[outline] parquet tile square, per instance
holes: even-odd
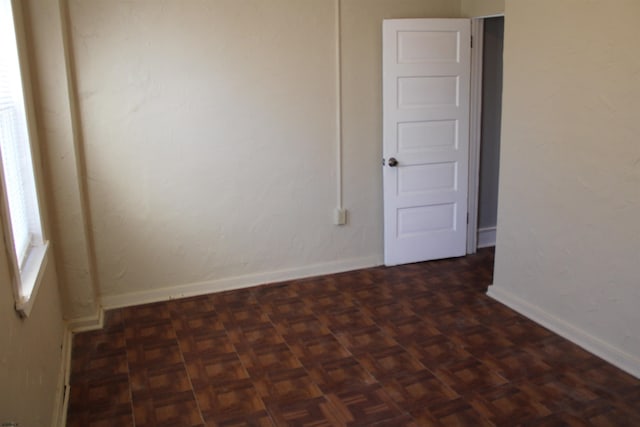
[[[322,396],[314,399],[306,400],[299,400],[291,402],[282,401],[278,402],[272,402],[268,404],[268,411],[275,425],[282,426],[305,426],[322,427],[343,426],[347,424],[343,414]]]
[[[375,325],[375,323],[361,308],[355,307],[339,308],[333,309],[319,315],[319,319],[334,333],[339,331],[362,328]]]
[[[273,320],[287,319],[292,317],[296,317],[313,315],[313,311],[306,302],[296,296],[289,297],[275,300],[268,300],[263,306],[263,311]]]
[[[407,345],[408,351],[426,367],[432,371],[438,367],[447,367],[445,366],[470,359],[474,357],[465,349],[444,335],[440,334],[425,338]]]
[[[136,426],[183,426],[187,427],[204,426],[204,421],[192,392],[176,392],[169,395],[148,397],[137,399],[134,398],[133,407],[134,421]]]
[[[138,341],[134,341],[128,346],[127,351],[128,361],[129,367],[137,365],[146,366],[164,366],[182,363],[182,355],[177,339],[163,339],[156,341],[150,340]]]
[[[335,335],[342,345],[353,354],[361,355],[381,348],[385,348],[394,346],[399,344],[379,327],[374,325],[357,329],[351,329],[335,333]]]
[[[177,363],[172,365],[140,366],[132,366],[129,374],[131,391],[134,401],[139,398],[144,398],[150,396],[154,396],[169,395],[174,392],[184,392],[191,391],[191,383],[185,367],[182,363]]]
[[[248,426],[255,427],[274,427],[275,425],[267,411],[260,411],[260,412],[248,414],[230,418],[222,418],[208,417],[206,420],[207,427],[244,427]]]
[[[361,362],[366,369],[379,381],[398,374],[399,372],[415,374],[426,369],[420,361],[415,359],[404,347],[397,345],[371,351],[367,354],[360,357]]]
[[[105,409],[122,405],[126,405],[130,403],[130,388],[128,376],[125,374],[96,379],[75,383],[75,387],[71,387],[71,396],[69,408],[71,412],[80,411],[87,409],[94,410]]]
[[[179,346],[185,358],[189,358],[193,355],[224,354],[236,351],[235,347],[230,340],[226,330],[189,334],[182,334],[178,339]]]
[[[553,412],[543,404],[532,398],[521,390],[511,384],[507,384],[478,393],[468,399],[475,409],[497,425],[518,425],[529,419],[544,417],[551,414]]]
[[[290,316],[285,318],[277,317],[272,320],[277,330],[285,339],[289,338],[290,341],[295,341],[296,337],[308,337],[331,334],[331,332],[317,317],[311,314],[302,314],[298,316]]]
[[[351,353],[343,347],[335,336],[331,334],[317,336],[301,337],[288,343],[293,353],[300,359],[303,364],[311,364],[316,362],[329,361],[343,358],[351,356]]]
[[[354,388],[328,393],[327,397],[332,404],[337,408],[340,413],[346,415],[347,422],[346,425],[369,425],[377,422],[390,420],[403,414],[403,412],[393,401],[380,385],[374,384],[359,388]]]
[[[288,345],[284,343],[261,346],[255,346],[238,352],[241,361],[243,365],[252,377],[257,378],[261,377],[270,371],[277,371],[293,369],[302,367],[301,361],[297,358]]]
[[[460,394],[464,394],[467,390],[483,390],[507,383],[507,380],[497,373],[492,371],[484,364],[480,361],[474,358],[469,359],[446,365],[435,369],[434,372],[443,382]]]
[[[554,370],[550,365],[539,359],[534,357],[526,351],[518,349],[507,348],[496,351],[492,354],[484,354],[482,360],[491,369],[509,381],[516,381],[524,378],[539,377]]]
[[[73,344],[68,425],[85,427],[196,426],[527,426],[531,427],[640,426],[640,381],[485,296],[492,279],[493,251],[485,249],[469,257],[385,268],[375,268],[107,311],[104,329],[75,335]]]
[[[159,302],[132,307],[128,307],[121,309],[122,320],[125,325],[132,326],[136,326],[142,323],[157,322],[164,320],[171,320],[170,302]]]
[[[263,311],[259,305],[255,304],[245,306],[241,305],[232,306],[225,309],[223,308],[218,308],[217,311],[224,325],[227,329],[236,328],[251,328],[271,323],[267,314]]]
[[[266,372],[263,376],[251,379],[264,402],[281,401],[307,400],[322,396],[322,392],[304,368],[297,368],[286,370]]]
[[[130,403],[122,405],[113,405],[108,408],[97,409],[75,412],[69,409],[67,427],[133,427],[134,423],[132,409]]]
[[[172,323],[175,330],[176,336],[180,337],[192,335],[201,335],[215,332],[226,331],[225,327],[220,315],[218,315],[215,311],[205,312],[187,312],[189,311],[179,314],[176,312]]]
[[[404,315],[400,317],[393,317],[387,320],[380,322],[380,324],[385,333],[397,341],[405,345],[413,342],[420,341],[426,338],[436,336],[441,334],[439,330],[430,322],[426,321],[416,314]]]
[[[340,359],[316,363],[305,366],[310,375],[315,382],[326,393],[332,390],[343,390],[351,388],[356,388],[375,383],[376,379],[354,357],[348,357]]]
[[[382,383],[386,391],[399,406],[407,411],[417,410],[423,407],[434,406],[457,399],[459,396],[456,392],[441,381],[427,369],[411,374],[402,373],[383,381]]]
[[[464,398],[459,398],[439,405],[415,410],[411,412],[417,421],[419,425],[430,426],[464,426],[493,427],[496,425],[488,420],[483,414],[479,412],[468,402]]]
[[[274,325],[269,322],[260,322],[262,323],[246,324],[245,326],[236,328],[229,328],[228,333],[230,341],[238,348],[247,348],[253,346],[276,345],[284,342],[284,338],[280,335]]]
[[[473,325],[475,326],[461,327],[452,330],[448,335],[453,342],[464,348],[470,353],[481,357],[486,354],[491,354],[495,352],[501,352],[506,349],[511,350],[515,350],[515,344],[504,336],[501,332],[492,330],[482,325]]]
[[[161,340],[170,340],[176,338],[176,331],[172,322],[171,319],[160,319],[158,320],[147,320],[133,323],[132,325],[127,324],[125,328],[125,339],[129,342],[151,342]]]
[[[260,412],[265,410],[265,405],[251,379],[245,379],[219,384],[209,384],[201,388],[196,386],[195,391],[195,395],[203,416],[207,420],[212,419],[220,421],[244,416]]]

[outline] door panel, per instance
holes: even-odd
[[[385,228],[385,264],[390,265],[466,255],[467,176],[468,169],[469,95],[470,57],[470,21],[465,19],[408,19],[404,20],[384,20],[383,27],[383,153],[386,162],[383,168]],[[397,165],[391,166],[389,162],[391,158],[397,159]]]

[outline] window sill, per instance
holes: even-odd
[[[20,274],[19,281],[19,296],[16,301],[15,308],[22,317],[28,317],[30,314],[43,277],[48,260],[48,253],[49,241],[39,246],[31,248],[23,269]]]

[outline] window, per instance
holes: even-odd
[[[0,0],[0,144],[2,195],[1,201],[5,240],[13,276],[13,284],[17,310],[24,316],[28,316],[39,284],[41,272],[44,268],[48,243],[43,236],[33,163],[31,143],[35,137],[35,132],[31,132],[28,125],[24,89],[17,40],[13,6],[11,0]]]

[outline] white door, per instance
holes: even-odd
[[[470,60],[470,21],[466,19],[402,19],[383,21],[383,164],[385,265],[392,265],[465,255],[467,210]]]

